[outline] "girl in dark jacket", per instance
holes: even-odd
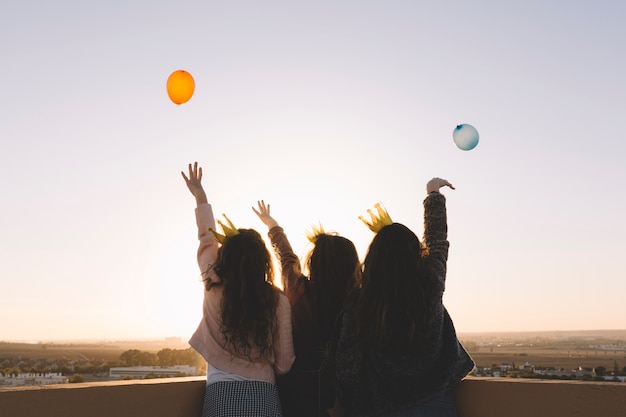
[[[458,340],[453,323],[442,302],[445,283],[448,249],[445,198],[438,190],[444,186],[453,187],[448,181],[434,177],[427,185],[427,196],[424,201],[424,238],[423,245],[414,233],[402,224],[393,223],[385,210],[377,204],[377,213],[370,211],[371,221],[361,218],[376,234],[364,260],[362,289],[351,296],[347,302],[336,354],[337,377],[343,393],[351,399],[349,414],[355,416],[441,416],[452,417],[457,416],[452,388],[474,368],[474,363]]]
[[[295,255],[284,231],[270,214],[270,206],[263,201],[258,201],[258,209],[252,208],[263,223],[268,227],[270,239],[281,265],[281,274],[284,292],[291,304],[294,347],[296,359],[289,373],[278,379],[278,388],[285,417],[311,417],[328,416],[328,410],[335,406],[336,392],[334,362],[329,358],[332,340],[337,340],[338,336],[333,337],[333,329],[337,334],[341,323],[338,318],[343,309],[345,299],[352,290],[360,284],[361,266],[355,246],[350,240],[335,234],[325,233],[321,227],[309,235],[309,240],[314,243],[314,247],[306,259],[305,264],[310,276],[305,276],[302,272],[299,258]]]

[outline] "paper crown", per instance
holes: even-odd
[[[372,220],[368,221],[363,215],[359,216],[359,219],[364,222],[369,229],[375,233],[377,233],[384,227],[392,224],[393,222],[390,217],[387,211],[382,207],[381,203],[376,203],[374,207],[377,211],[375,213],[372,209],[368,209],[367,212]]]
[[[226,222],[226,224],[220,220],[216,220],[222,230],[223,234],[218,233],[215,229],[209,227],[209,231],[214,235],[217,241],[222,245],[226,239],[235,235],[239,234],[238,230],[228,218],[225,214],[222,214]]]
[[[306,235],[308,240],[312,243],[315,244],[319,236],[326,234],[324,229],[320,222],[318,226],[312,226],[311,231],[307,231]]]

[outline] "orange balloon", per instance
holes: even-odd
[[[190,73],[184,70],[177,70],[170,74],[167,81],[167,93],[172,102],[178,105],[186,103],[193,95],[195,88],[195,83],[193,78]]]

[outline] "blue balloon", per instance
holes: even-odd
[[[462,150],[467,151],[474,149],[477,145],[479,141],[479,136],[478,132],[472,125],[466,124],[460,124],[456,126],[453,132],[453,140],[455,144],[458,148]]]

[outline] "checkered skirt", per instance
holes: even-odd
[[[281,409],[281,405],[276,385],[268,382],[253,380],[247,381],[221,381],[207,384],[205,393],[202,417],[282,417]]]

